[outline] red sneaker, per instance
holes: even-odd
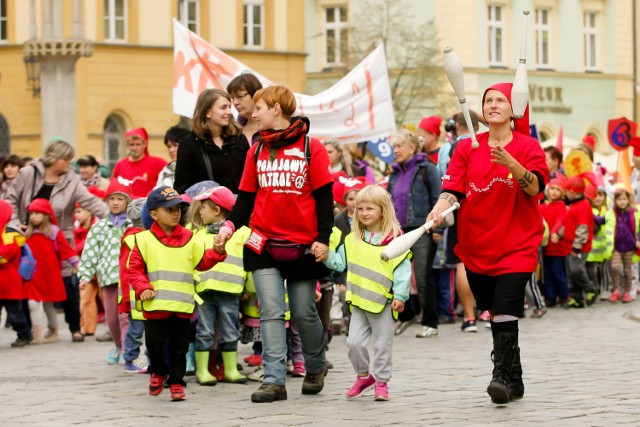
[[[157,396],[162,392],[163,386],[164,381],[168,378],[168,375],[161,375],[152,373],[150,378],[149,387],[149,394],[153,396]]]
[[[184,387],[180,384],[172,384],[170,387],[171,397],[171,401],[181,401],[186,399],[186,396],[184,391]]]
[[[625,292],[623,295],[622,300],[623,303],[628,303],[632,301],[634,301],[633,300],[629,292]]]
[[[609,299],[610,302],[618,302],[620,299],[620,292],[617,288],[616,290],[614,290]]]
[[[260,366],[262,363],[262,359],[261,355],[254,354],[248,356],[243,359],[249,366]]]
[[[371,390],[376,382],[375,378],[370,374],[366,376],[358,376],[355,383],[353,385],[346,393],[346,397],[350,399],[361,397],[366,391]]]

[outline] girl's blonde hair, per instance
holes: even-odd
[[[202,206],[202,201],[196,200],[192,200],[191,204],[190,204],[186,214],[186,222],[191,225],[191,230],[195,232],[205,227],[201,216],[199,212]]]
[[[383,188],[377,185],[369,185],[358,192],[356,199],[356,211],[354,224],[354,232],[356,240],[361,239],[364,234],[365,227],[359,220],[357,212],[358,206],[363,203],[371,203],[379,206],[381,210],[381,226],[384,240],[388,236],[396,237],[401,234],[401,228],[396,216],[390,194]]]
[[[32,224],[30,220],[29,220],[26,234],[27,238],[31,238],[37,229],[46,236],[51,236],[52,229],[51,226],[51,220],[49,215],[45,213],[39,212],[43,214],[43,221],[40,226],[36,227]],[[30,211],[29,214],[30,216]]]

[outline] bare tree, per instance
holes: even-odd
[[[350,34],[346,65],[351,69],[377,46],[384,43],[388,66],[390,70],[389,76],[396,123],[401,125],[411,121],[415,122],[424,115],[441,113],[449,110],[450,97],[442,97],[443,88],[446,82],[440,61],[441,55],[434,25],[432,21],[416,24],[416,20],[412,15],[411,5],[405,0],[352,0],[350,12]]]

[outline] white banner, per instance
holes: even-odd
[[[339,139],[343,143],[357,143],[387,137],[396,131],[386,60],[383,47],[379,46],[346,76],[324,92],[314,96],[296,94],[298,105],[297,113],[309,117],[311,124],[310,135],[323,139],[331,137]],[[270,80],[210,44],[174,19],[174,43],[173,113],[192,118],[198,94],[206,88],[216,88],[224,90],[232,79],[243,72],[251,72],[266,86],[273,84]]]

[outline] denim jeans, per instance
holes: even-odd
[[[138,358],[140,354],[140,348],[142,345],[142,339],[145,328],[145,322],[142,320],[136,320],[131,318],[131,314],[129,312],[129,323],[123,344],[124,348],[123,358],[127,362],[132,362]]]
[[[285,324],[285,313],[286,309],[284,280],[278,268],[268,268],[254,271],[253,276],[260,305],[260,311],[261,331],[263,343],[263,361],[265,369],[264,382],[279,385],[284,385],[286,376],[286,366],[287,346]],[[301,337],[306,370],[309,374],[316,374],[322,372],[325,366],[324,341],[322,325],[315,307],[315,294],[316,280],[310,280],[292,281],[287,283],[290,310]]]
[[[199,295],[203,299],[203,303],[197,307],[198,315],[198,321],[196,327],[196,351],[207,351],[212,348],[214,341],[215,329],[217,320],[221,331],[221,339],[219,347],[220,351],[237,351],[237,343],[240,338],[239,321],[238,313],[239,311],[239,295],[235,295],[221,292],[208,291]]]

